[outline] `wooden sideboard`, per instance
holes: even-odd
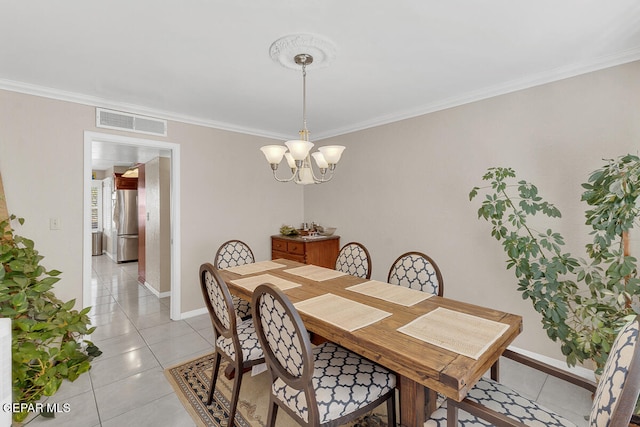
[[[339,236],[325,236],[310,238],[295,236],[272,235],[272,259],[282,258],[307,264],[312,264],[333,269],[340,249]]]

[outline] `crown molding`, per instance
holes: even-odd
[[[291,136],[289,135],[277,133],[254,128],[237,126],[232,124],[211,120],[206,120],[195,117],[164,110],[148,108],[134,104],[125,103],[82,94],[9,80],[0,79],[0,89],[15,92],[57,100],[119,111],[162,119],[174,121],[227,131],[280,140],[287,139]]]
[[[640,48],[638,48],[599,58],[593,61],[588,61],[554,69],[522,78],[509,81],[467,93],[461,96],[452,97],[400,112],[383,116],[327,131],[314,132],[316,140],[329,138],[388,124],[471,103],[498,96],[522,90],[613,67],[640,60]]]
[[[464,95],[436,101],[422,106],[333,129],[314,132],[317,141],[408,119],[525,89],[640,60],[640,47],[589,61],[555,69],[481,89]],[[213,120],[206,120],[173,112],[153,109],[133,104],[129,104],[101,98],[9,80],[0,80],[0,89],[96,107],[111,109],[222,130],[279,140],[287,140],[290,135],[267,131],[260,129],[239,126]]]

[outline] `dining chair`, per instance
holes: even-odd
[[[199,272],[202,293],[215,331],[215,339],[214,350],[215,358],[207,403],[209,406],[212,401],[222,358],[233,366],[235,371],[232,394],[229,411],[229,426],[233,426],[242,379],[244,371],[253,366],[265,362],[264,355],[251,318],[239,322],[234,311],[230,292],[226,284],[212,264],[206,263],[201,265]]]
[[[245,242],[238,240],[229,240],[220,245],[214,257],[214,264],[217,269],[224,269],[237,266],[254,263],[255,261],[254,255],[251,249]],[[251,308],[249,302],[238,297],[232,296],[233,305],[236,312],[241,319],[245,319],[251,317]]]
[[[390,269],[388,274],[387,283],[399,285],[440,296],[443,296],[444,284],[441,272],[434,260],[424,253],[412,251],[402,254],[395,260]]]
[[[628,427],[640,392],[640,351],[638,344],[640,326],[638,318],[624,326],[615,340],[597,386],[592,382],[560,369],[508,350],[504,355],[523,364],[582,387],[594,393],[592,407],[588,424],[591,427]],[[470,390],[463,402],[456,402],[449,399],[438,409],[424,425],[425,427],[478,426],[496,425],[501,426],[575,426],[575,424],[500,383],[488,378],[483,378]]]
[[[370,279],[372,266],[371,262],[371,258],[369,253],[365,246],[357,242],[351,242],[346,244],[341,248],[336,261],[335,270],[365,279]]]
[[[263,347],[272,385],[270,395],[269,408],[266,424],[270,427],[275,425],[278,408],[281,408],[302,426],[325,426],[336,427],[355,419],[387,401],[388,426],[395,426],[395,392],[396,378],[394,374],[373,362],[331,342],[326,342],[312,348],[309,336],[298,312],[283,292],[271,284],[261,284],[252,295],[253,317],[258,337]]]

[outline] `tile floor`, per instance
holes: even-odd
[[[93,299],[92,322],[97,328],[91,339],[104,353],[93,361],[91,371],[72,383],[66,381],[51,401],[70,404],[70,413],[58,413],[53,420],[37,416],[26,421],[30,427],[41,426],[89,427],[148,426],[166,427],[193,426],[193,421],[184,409],[163,374],[164,368],[213,351],[212,343],[213,335],[208,314],[179,321],[171,321],[169,317],[169,298],[159,299],[137,282],[137,263],[116,264],[103,254],[93,257]],[[585,416],[590,410],[590,395],[586,391],[510,361],[503,359],[501,369],[503,382],[545,406],[556,411],[581,426],[586,426]]]

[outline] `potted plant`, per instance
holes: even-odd
[[[52,396],[59,388],[64,378],[73,381],[80,375],[90,369],[90,360],[102,353],[90,341],[83,341],[83,336],[93,333],[88,316],[90,306],[80,311],[72,310],[76,300],[63,302],[56,298],[52,290],[53,285],[59,281],[60,272],[56,270],[47,270],[39,264],[43,257],[35,249],[33,241],[15,234],[10,223],[17,218],[13,215],[0,222],[0,317],[12,318],[12,375],[13,403],[32,405],[44,396]],[[24,420],[30,411],[29,406],[25,406],[26,410],[14,412],[13,419],[17,422]],[[24,219],[18,219],[19,224],[23,224]]]
[[[491,235],[502,244],[507,256],[507,268],[514,271],[522,297],[530,300],[534,308],[541,316],[542,325],[550,339],[561,343],[561,350],[569,366],[592,360],[596,374],[602,369],[619,328],[637,314],[640,291],[640,280],[636,259],[629,252],[628,233],[640,216],[640,159],[632,154],[607,161],[603,167],[593,172],[582,186],[585,190],[581,199],[590,206],[585,212],[587,225],[591,226],[592,242],[586,245],[587,259],[577,258],[562,249],[565,243],[563,236],[551,229],[538,230],[529,222],[537,213],[552,218],[560,218],[560,211],[552,204],[542,199],[536,186],[523,180],[517,181],[515,171],[510,168],[490,168],[482,179],[490,184],[483,188],[476,187],[469,193],[470,201],[481,192],[486,194],[477,215],[491,223]]]

